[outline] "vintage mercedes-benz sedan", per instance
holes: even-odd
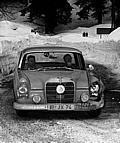
[[[101,110],[104,106],[104,86],[102,82],[98,76],[93,72],[94,70],[92,65],[86,66],[82,53],[82,52],[74,48],[66,47],[54,46],[36,47],[30,47],[25,49],[21,51],[19,61],[14,73],[14,101],[13,106],[16,111],[17,115],[22,115],[30,110],[35,110],[58,111],[86,111],[89,115],[94,117],[98,116],[101,112]]]

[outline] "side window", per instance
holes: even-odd
[[[85,62],[83,57],[82,54],[78,54],[78,59],[79,65],[81,70],[85,70]]]
[[[21,67],[22,71],[23,70],[25,66],[27,61],[26,60],[26,56],[25,54],[22,60]]]

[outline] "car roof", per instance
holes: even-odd
[[[28,47],[22,50],[23,55],[24,53],[35,52],[54,52],[52,51],[56,52],[58,51],[61,52],[59,51],[64,52],[74,52],[82,54],[83,53],[79,50],[75,48],[62,46],[35,46],[31,47]]]

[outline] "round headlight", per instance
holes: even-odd
[[[33,100],[35,103],[39,103],[41,101],[41,97],[37,95],[35,95],[34,97],[33,95]]]
[[[91,86],[90,89],[91,92],[98,92],[99,90],[99,85],[97,84],[95,84]]]
[[[26,94],[28,90],[27,87],[23,86],[20,86],[19,89],[19,93],[24,94],[25,92]]]
[[[83,102],[87,102],[89,99],[89,95],[85,93],[84,92],[81,96],[81,101]]]

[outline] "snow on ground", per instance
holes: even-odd
[[[72,30],[68,30],[68,32],[75,33],[79,33],[80,34],[81,32],[81,37],[84,32],[88,32],[88,36],[94,38],[98,39],[99,42],[100,38],[100,35],[97,34],[97,28],[104,28],[102,27],[106,28],[110,28],[111,26],[111,24],[98,24],[100,25],[95,25],[88,28],[89,27],[79,27]],[[107,35],[102,35],[103,38],[109,36]],[[87,40],[87,37],[86,38]],[[102,40],[103,40],[103,39],[102,38]],[[91,41],[92,41],[92,40],[91,39]]]
[[[48,44],[63,46],[71,46],[77,48],[83,52],[84,57],[88,60],[94,61],[99,63],[102,64],[110,65],[112,68],[117,69],[119,68],[120,59],[119,56],[119,40],[120,30],[119,28],[114,31],[111,34],[103,36],[100,40],[100,36],[96,34],[96,28],[101,27],[108,27],[112,26],[110,24],[106,24],[96,25],[89,28],[83,27],[79,27],[73,30],[68,30],[63,33],[62,33],[52,36],[40,34],[42,35],[36,34],[31,32],[32,27],[30,25],[20,24],[16,22],[5,21],[1,21],[0,24],[0,47],[1,67],[4,73],[5,71],[9,72],[12,66],[13,68],[16,61],[18,57],[18,52],[25,48],[29,46],[38,45],[50,45]],[[83,32],[88,32],[88,37],[83,37]]]
[[[0,24],[0,37],[16,37],[17,39],[17,36],[24,36],[30,34],[32,28],[28,26],[21,24],[8,21],[1,21]]]
[[[96,30],[96,28],[101,27],[110,27],[110,24],[102,24],[100,25],[94,26],[89,28],[81,27],[79,27],[73,30],[69,30],[64,33],[59,34],[56,36],[57,35],[50,37],[52,36],[47,37],[47,39],[50,38],[56,38],[57,36],[58,40],[60,37],[62,41],[69,42],[74,42],[72,43],[81,42],[91,42],[93,43],[98,42],[104,39],[100,39],[99,35],[97,35]],[[0,41],[5,40],[10,40],[15,39],[13,40],[18,40],[22,37],[24,40],[27,36],[28,39],[31,34],[34,37],[36,37],[36,35],[31,33],[31,31],[32,27],[30,26],[17,23],[8,21],[1,21],[0,24]],[[88,37],[83,37],[83,33],[86,32],[88,32]],[[39,40],[44,37],[45,39],[45,36],[38,36],[37,34],[37,40]]]
[[[67,34],[60,36],[62,37],[61,40],[67,42],[75,43],[84,42],[90,42],[95,43],[99,41],[99,39],[95,37],[93,39],[92,35],[91,37],[83,37],[81,33],[80,34],[78,33],[67,33]]]
[[[118,27],[118,28],[114,30],[114,31],[109,34],[108,39],[110,40],[119,41],[120,39],[120,27]]]

